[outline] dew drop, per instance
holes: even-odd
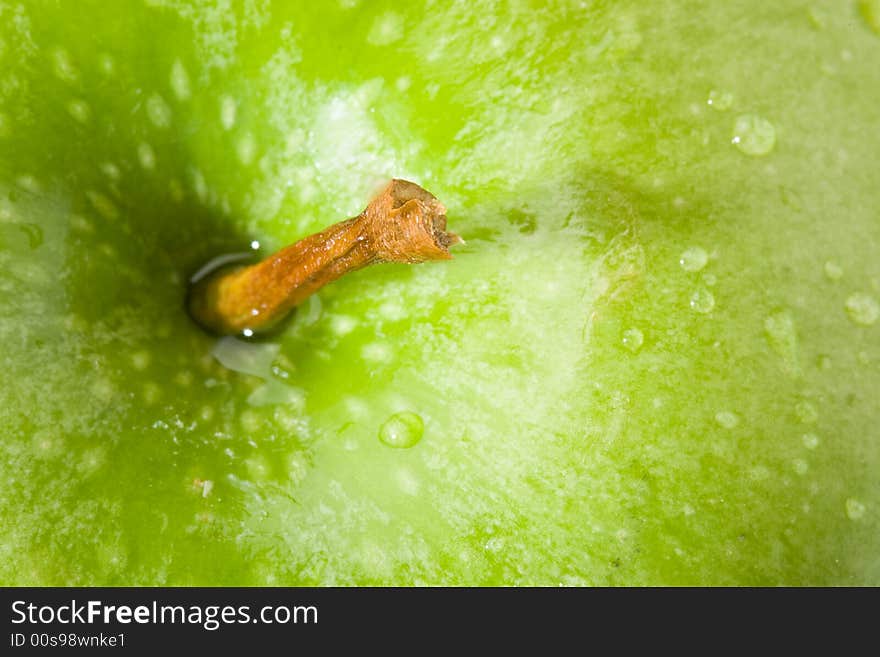
[[[224,129],[229,130],[234,126],[236,120],[237,106],[235,99],[229,96],[224,96],[221,100],[220,117]]]
[[[773,125],[765,119],[753,114],[745,114],[737,117],[734,128],[732,142],[741,152],[753,156],[760,156],[768,154],[775,147],[776,137],[776,131]]]
[[[715,415],[715,419],[718,424],[727,429],[734,429],[739,423],[739,418],[734,412],[724,410],[719,412]]]
[[[765,334],[771,347],[782,359],[786,372],[796,376],[800,371],[797,333],[793,317],[789,311],[781,310],[765,318],[764,323]]]
[[[104,162],[100,167],[102,172],[109,178],[114,181],[118,181],[121,176],[121,172],[118,166],[111,162]]]
[[[695,311],[702,314],[706,314],[712,311],[715,306],[715,299],[712,293],[707,288],[700,286],[691,296],[689,302],[690,307]]]
[[[165,100],[158,93],[154,93],[148,99],[146,103],[146,110],[148,119],[158,128],[166,128],[170,126],[172,118],[172,114],[171,109]]]
[[[398,14],[393,12],[388,12],[376,18],[367,36],[367,42],[372,45],[377,46],[382,46],[390,44],[402,38],[404,34],[403,18]]]
[[[725,111],[731,107],[733,103],[733,95],[729,92],[723,92],[715,90],[711,90],[707,100],[707,104],[717,111]]]
[[[708,255],[706,251],[699,247],[690,247],[681,254],[679,261],[680,266],[687,272],[697,272],[703,269],[706,265],[708,261]]]
[[[845,502],[846,514],[850,520],[859,520],[864,516],[866,509],[865,505],[857,499],[849,498]]]
[[[177,98],[182,101],[187,100],[191,95],[189,76],[181,60],[177,59],[172,66],[170,77],[170,83],[172,90]]]
[[[264,422],[261,416],[258,412],[251,410],[245,410],[239,414],[239,423],[243,430],[249,434],[257,433],[263,426]]]
[[[811,433],[807,433],[802,436],[802,441],[804,446],[808,449],[812,450],[817,448],[820,442],[820,438],[815,434]]]
[[[146,405],[153,405],[158,402],[161,396],[161,388],[156,382],[148,382],[143,385],[142,396],[143,400]]]
[[[802,459],[795,459],[792,464],[794,470],[796,474],[800,475],[804,475],[809,471],[809,466],[806,460]]]
[[[57,48],[52,52],[53,69],[56,76],[61,80],[70,84],[77,82],[79,76],[79,72],[75,66],[68,52],[62,48]]]
[[[115,62],[113,58],[108,54],[102,54],[99,58],[99,69],[105,76],[110,77],[115,74]]]
[[[795,409],[796,414],[801,422],[805,424],[813,424],[818,421],[819,414],[817,408],[811,402],[805,401],[801,401],[796,404]]]
[[[91,115],[91,110],[88,104],[84,100],[78,99],[73,99],[67,105],[67,109],[70,116],[80,123],[87,123]]]
[[[644,341],[644,336],[641,330],[637,328],[630,328],[623,332],[622,342],[625,348],[634,353],[640,349]]]
[[[198,197],[199,201],[204,203],[207,199],[208,191],[207,183],[205,178],[201,171],[197,169],[192,169],[192,185],[197,197]]]
[[[149,365],[151,360],[150,353],[147,351],[139,351],[132,354],[131,357],[132,366],[139,371],[145,371]]]
[[[239,140],[236,146],[236,151],[240,162],[246,166],[252,164],[256,150],[256,145],[252,133],[247,133]]]
[[[387,446],[397,448],[408,448],[417,444],[421,439],[424,432],[424,422],[418,414],[408,411],[395,414],[388,418],[379,430],[379,440]]]
[[[86,192],[87,198],[98,213],[102,215],[105,219],[112,220],[116,219],[119,215],[119,211],[113,202],[108,197],[101,193],[96,191],[91,190]]]
[[[842,277],[844,273],[842,267],[838,263],[828,260],[824,265],[824,270],[826,277],[830,280],[834,281],[838,280]]]
[[[146,141],[139,144],[137,152],[138,159],[143,169],[147,170],[151,170],[155,167],[156,159],[155,153],[152,147]]]
[[[16,177],[16,184],[23,190],[32,194],[40,194],[42,187],[39,181],[34,176],[27,174]]]
[[[874,325],[880,315],[880,306],[875,298],[865,293],[858,292],[853,294],[848,297],[845,303],[846,310],[851,320],[855,323],[864,326]]]
[[[356,319],[350,316],[342,315],[334,315],[330,321],[330,328],[331,332],[338,336],[344,336],[351,332],[356,328],[358,323]]]
[[[365,345],[361,351],[362,358],[367,361],[374,363],[378,363],[389,362],[393,356],[393,352],[391,348],[388,344],[381,342],[373,342]]]

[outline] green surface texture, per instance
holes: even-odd
[[[880,585],[880,6],[873,1],[577,2],[245,2],[0,0],[0,585]],[[182,311],[187,277],[217,254],[254,251],[260,256],[361,210],[376,188],[393,175],[420,183],[448,206],[449,228],[467,239],[450,262],[372,267],[335,282],[301,307],[283,332],[257,343],[205,336]]]

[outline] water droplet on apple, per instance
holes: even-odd
[[[70,84],[77,82],[79,78],[79,72],[73,62],[68,52],[64,49],[59,47],[52,52],[53,68],[55,75],[61,80]]]
[[[158,128],[166,128],[170,126],[172,119],[172,113],[171,109],[165,100],[158,93],[154,93],[148,99],[146,105],[147,118]]]
[[[800,421],[805,424],[813,424],[818,420],[819,414],[817,408],[810,401],[801,401],[796,404],[795,411]]]
[[[688,272],[696,272],[702,270],[706,265],[708,261],[708,254],[702,247],[690,247],[681,254],[679,261],[681,268]]]
[[[712,311],[715,306],[715,300],[714,296],[709,290],[702,286],[694,292],[690,298],[689,305],[695,311],[702,314],[706,314]]]
[[[246,166],[252,163],[256,152],[256,146],[254,138],[251,133],[247,133],[239,140],[236,146],[236,151],[240,162]]]
[[[391,348],[387,343],[379,342],[367,343],[362,349],[361,352],[363,359],[373,363],[378,363],[387,362],[391,360],[393,353]]]
[[[762,156],[767,154],[774,148],[776,140],[776,131],[774,126],[764,118],[753,114],[743,114],[736,119],[733,133],[732,142],[741,152],[753,156]]]
[[[190,96],[190,83],[188,74],[181,60],[177,59],[172,66],[170,77],[170,84],[173,91],[178,100],[183,101],[187,100]]]
[[[855,323],[864,326],[873,325],[880,316],[880,305],[874,297],[864,293],[859,292],[853,294],[848,297],[845,303],[846,310],[851,320]]]
[[[130,359],[135,370],[142,371],[146,370],[149,365],[151,360],[151,356],[149,352],[145,350],[141,350],[132,354]]]
[[[841,266],[837,263],[829,260],[824,265],[824,272],[826,276],[829,280],[835,281],[840,279],[843,275],[843,270]]]
[[[404,34],[403,18],[398,14],[393,12],[388,12],[376,18],[367,36],[367,42],[376,46],[382,46],[390,44],[402,38]]]
[[[724,111],[730,108],[733,103],[733,95],[729,92],[724,92],[716,90],[711,90],[707,100],[707,104],[714,109],[720,111]]]
[[[121,176],[121,172],[118,166],[111,162],[104,162],[100,167],[102,172],[109,178],[114,181],[118,181]]]
[[[631,328],[624,331],[622,341],[625,348],[634,353],[640,349],[644,341],[644,336],[641,330],[635,328]]]
[[[424,422],[418,414],[408,411],[395,414],[388,418],[379,430],[379,440],[387,446],[397,448],[408,448],[417,444],[421,439],[424,432]]]
[[[220,116],[222,125],[225,130],[230,130],[234,125],[236,120],[237,106],[236,100],[230,96],[224,96],[221,100]]]
[[[68,113],[77,121],[83,124],[87,123],[91,115],[91,109],[87,102],[81,99],[75,99],[68,102],[67,107]]]
[[[739,424],[739,416],[733,412],[725,410],[717,413],[716,412],[715,419],[718,424],[727,429],[731,429],[735,427]]]
[[[356,319],[350,316],[344,315],[334,315],[330,320],[330,328],[331,332],[338,336],[343,336],[349,334],[356,328],[358,323]]]
[[[846,514],[850,520],[858,520],[862,518],[866,512],[866,508],[864,504],[858,500],[853,498],[850,498],[845,501]]]
[[[150,144],[143,142],[138,147],[138,159],[142,167],[146,170],[152,170],[155,166],[156,158],[155,153]]]

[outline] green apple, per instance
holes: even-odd
[[[0,583],[108,585],[619,584],[880,584],[880,318],[880,196],[876,160],[880,144],[880,45],[875,2],[634,2],[249,2],[1,0],[0,10]],[[347,276],[310,299],[280,333],[257,342],[204,335],[182,310],[188,278],[212,257],[242,252],[262,255],[360,211],[376,188],[393,175],[420,183],[448,206],[449,228],[468,240],[448,263],[379,266]]]

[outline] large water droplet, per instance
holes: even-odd
[[[692,272],[696,272],[702,270],[706,265],[708,261],[708,255],[706,251],[699,247],[690,247],[681,254],[679,261],[680,265],[685,271]]]
[[[697,312],[703,314],[711,312],[715,306],[715,299],[712,293],[703,286],[697,288],[690,298],[689,304],[692,309]]]
[[[418,414],[408,411],[391,415],[379,429],[379,440],[387,446],[397,448],[408,448],[417,444],[421,439],[424,432],[424,422]]]
[[[848,297],[845,303],[846,310],[851,320],[859,325],[868,326],[874,324],[880,316],[880,305],[875,298],[865,293],[854,293]]]
[[[732,143],[742,152],[748,155],[757,156],[765,155],[773,149],[776,141],[776,130],[770,122],[759,116],[752,114],[740,115],[736,120],[733,133]]]

